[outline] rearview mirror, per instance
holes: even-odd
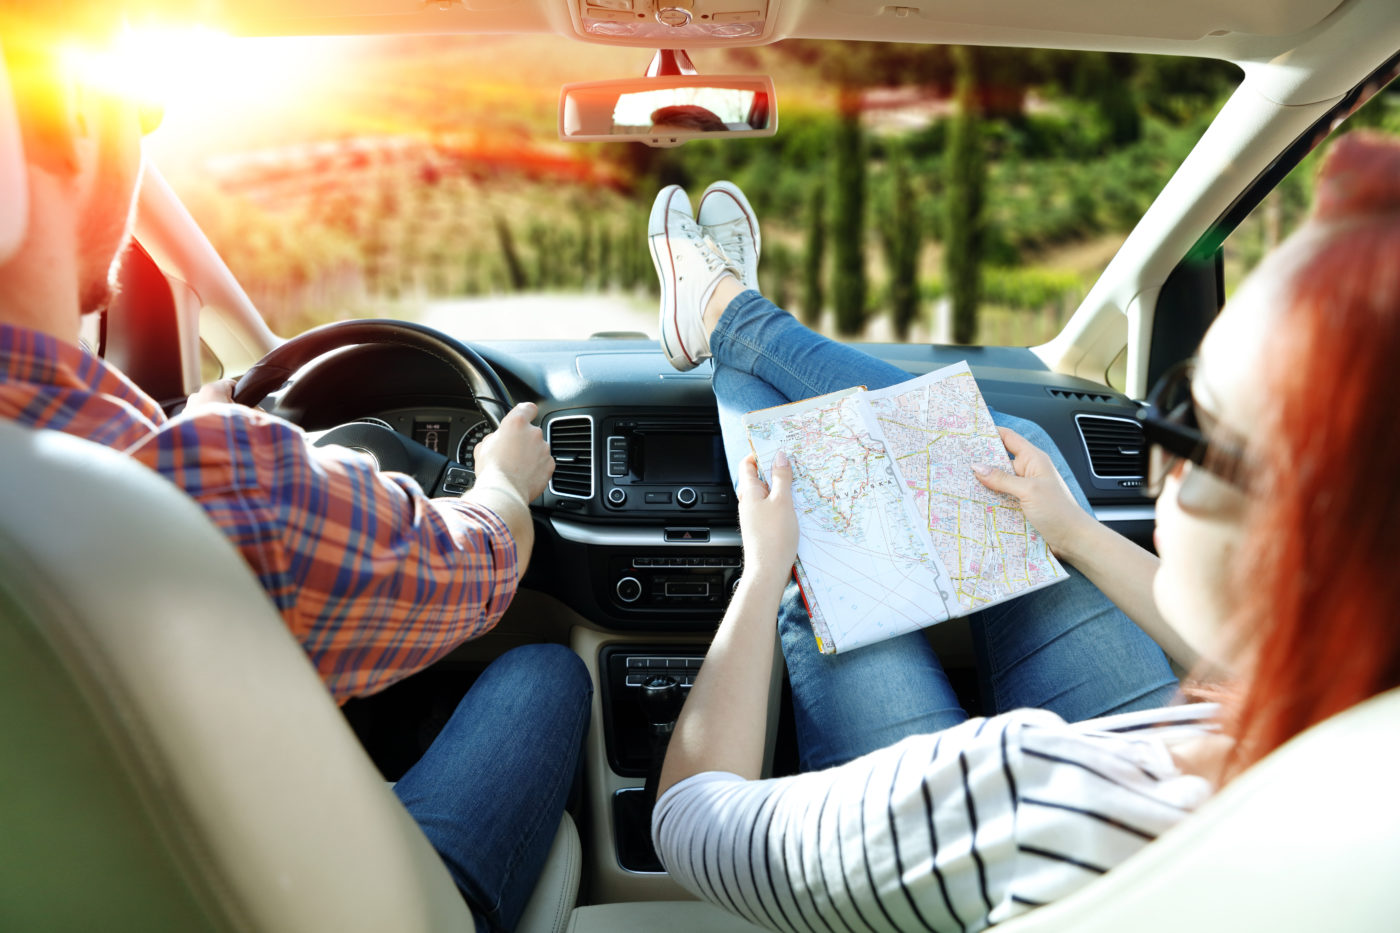
[[[559,138],[578,141],[632,141],[660,147],[676,146],[694,138],[764,137],[776,134],[777,116],[773,84],[768,76],[706,75],[673,75],[569,84],[562,87],[559,112]]]

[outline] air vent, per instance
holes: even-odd
[[[549,484],[550,491],[561,497],[581,499],[591,499],[594,493],[593,463],[593,420],[588,416],[558,418],[548,423],[548,442],[551,454],[556,462],[555,470]]]
[[[1047,387],[1046,391],[1053,397],[1075,401],[1083,402],[1110,403],[1114,401],[1114,397],[1106,394]]]
[[[1142,478],[1145,474],[1147,449],[1141,425],[1135,419],[1090,415],[1076,415],[1075,417],[1094,475],[1101,478],[1126,479]]]

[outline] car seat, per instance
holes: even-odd
[[[473,918],[438,856],[366,756],[314,669],[238,553],[196,505],[168,481],[122,454],[62,433],[0,422],[0,930],[471,931]],[[562,930],[574,905],[581,871],[577,832],[566,815],[521,930]]]

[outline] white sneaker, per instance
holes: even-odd
[[[708,334],[702,319],[705,307],[719,282],[727,275],[739,276],[739,270],[729,262],[714,240],[707,236],[693,216],[688,198],[681,186],[671,185],[661,190],[654,203],[648,223],[649,246],[661,287],[659,332],[662,351],[674,368],[683,371],[691,369],[710,356]]]
[[[758,289],[757,271],[761,252],[761,236],[758,221],[748,201],[738,186],[728,181],[718,181],[707,187],[700,200],[697,220],[701,227],[717,244],[731,263],[739,269],[738,277],[744,289]]]

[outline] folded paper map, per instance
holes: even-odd
[[[821,652],[846,651],[982,609],[1065,578],[1065,572],[1013,498],[987,490],[972,472],[972,464],[984,463],[1010,470],[1012,465],[968,365],[963,361],[886,389],[871,391],[858,387],[745,415],[744,423],[762,475],[767,476],[774,454],[781,448],[792,462],[794,501],[801,533],[795,570]]]

